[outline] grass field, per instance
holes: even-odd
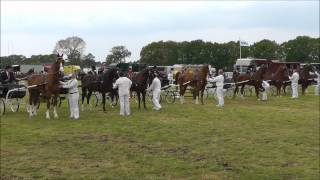
[[[26,112],[8,113],[1,118],[1,179],[27,178],[34,179],[258,179],[319,179],[319,96],[315,96],[311,93],[297,100],[293,100],[288,96],[279,98],[273,97],[267,102],[258,101],[253,97],[249,97],[244,100],[226,100],[224,108],[217,108],[212,100],[208,100],[205,105],[194,105],[190,99],[186,99],[186,104],[163,104],[163,109],[159,112],[152,111],[150,103],[147,110],[138,110],[136,104],[132,103],[132,115],[128,117],[119,117],[119,107],[112,109],[108,106],[108,110],[105,114],[100,109],[82,112],[78,121],[68,119],[68,111],[66,101],[58,112],[61,118],[57,119],[46,120],[42,103],[41,109],[37,117],[30,119]]]

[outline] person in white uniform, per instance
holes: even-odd
[[[294,69],[293,72],[292,76],[289,76],[290,81],[291,79],[292,94],[292,98],[294,99],[298,98],[298,87],[299,75],[296,69]]]
[[[264,89],[264,91],[262,93],[262,100],[265,101],[267,100],[267,94],[268,90],[270,87],[270,85],[267,81],[263,80],[262,82],[262,86]]]
[[[132,82],[129,78],[125,77],[123,72],[119,72],[120,78],[117,79],[113,87],[114,89],[118,88],[119,99],[120,103],[120,115],[125,116],[129,116],[130,114],[130,107],[129,100],[130,92],[130,88],[132,84]]]
[[[315,95],[320,95],[320,76],[319,72],[316,71],[315,73],[317,76],[317,83],[315,91]]]
[[[208,81],[211,82],[216,82],[216,86],[217,86],[216,92],[218,100],[218,105],[215,106],[219,107],[223,107],[224,105],[224,101],[223,90],[224,80],[223,71],[222,69],[218,69],[220,70],[218,71],[219,75],[213,78],[209,78]]]
[[[71,76],[71,80],[67,81],[69,82],[64,82],[60,81],[60,84],[61,82],[63,88],[67,88],[68,90],[69,107],[70,109],[70,118],[73,119],[79,119],[79,108],[78,101],[79,99],[78,84],[75,73],[74,72]]]
[[[161,82],[158,77],[158,73],[156,71],[154,74],[155,76],[151,84],[147,89],[148,93],[150,91],[152,91],[152,97],[153,105],[154,105],[153,109],[158,111],[158,109],[159,111],[162,107],[159,102],[160,101],[161,87]]]

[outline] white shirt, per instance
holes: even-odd
[[[296,72],[294,72],[291,77],[290,75],[289,78],[290,79],[292,83],[298,84],[299,76],[300,75]]]
[[[320,84],[320,74],[317,72],[314,73],[317,75],[317,83]]]
[[[219,87],[223,87],[224,83],[224,76],[223,75],[219,75],[213,78],[209,78],[208,81],[211,82],[216,82],[216,86]]]
[[[268,89],[270,86],[270,84],[266,81],[263,80],[262,82],[262,86],[264,89]]]
[[[78,84],[77,79],[72,79],[67,82],[65,83],[61,83],[64,85],[61,87],[65,88],[68,88],[68,92],[71,93],[77,93],[78,91]]]
[[[130,91],[130,88],[132,84],[132,82],[129,78],[125,77],[121,77],[117,79],[113,87],[115,88],[119,88],[118,89],[119,96],[128,95]]]
[[[161,91],[161,83],[158,77],[155,77],[152,82],[152,83],[147,90],[148,91]]]
[[[173,73],[169,72],[171,73],[168,73],[168,80],[173,80]]]

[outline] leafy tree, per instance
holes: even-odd
[[[81,67],[91,67],[96,65],[95,59],[95,55],[94,57],[90,52],[88,55],[84,56],[83,60],[81,62]]]
[[[107,55],[106,59],[106,63],[109,64],[114,63],[118,63],[125,62],[125,60],[126,58],[131,56],[131,52],[127,49],[126,48],[125,46],[117,46],[113,47],[110,51],[110,53],[111,54]]]
[[[75,36],[72,37],[69,37],[65,39],[59,40],[56,44],[54,48],[53,53],[56,54],[61,53],[66,54],[72,65],[73,64],[80,65],[80,59],[82,56],[85,49],[86,45],[85,41],[82,38]]]
[[[305,63],[318,62],[319,62],[319,51],[320,39],[318,38],[311,38],[307,36],[299,36],[294,39],[287,42],[284,42],[281,46],[283,57],[286,61],[296,61]]]
[[[279,59],[279,45],[274,41],[272,41],[265,39],[263,40],[262,40],[253,44],[250,48],[251,52],[251,55],[256,58],[268,59],[272,60],[277,59]]]

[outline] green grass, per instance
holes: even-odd
[[[61,118],[57,119],[46,120],[42,103],[38,116],[30,119],[24,109],[17,113],[8,113],[1,118],[1,179],[25,178],[38,179],[259,179],[319,179],[319,98],[311,93],[297,100],[291,100],[289,96],[279,98],[273,97],[267,102],[261,102],[252,97],[244,99],[226,100],[224,108],[216,108],[213,100],[206,101],[205,105],[194,105],[190,98],[186,100],[186,104],[163,104],[163,109],[159,112],[152,111],[150,103],[147,110],[138,110],[136,104],[132,103],[132,116],[126,117],[119,117],[119,106],[113,109],[107,106],[108,111],[104,113],[99,108],[90,112],[81,112],[79,121],[69,120],[66,101],[58,112]]]

